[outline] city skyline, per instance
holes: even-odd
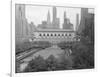
[[[52,15],[53,10],[53,6],[42,6],[36,5],[34,6],[30,5],[26,5],[25,12],[28,23],[29,23],[33,22],[37,28],[38,24],[41,24],[43,20],[44,21],[47,21],[47,17],[49,11],[50,14],[50,20],[52,23],[53,17],[53,13]],[[71,8],[67,7],[57,7],[56,5],[57,11],[57,18],[59,18],[60,22],[60,28],[63,28],[64,18],[64,12],[66,12],[66,17],[69,18],[71,23],[72,23],[75,31],[76,28],[76,23],[77,25],[76,18],[78,13],[79,15],[79,23],[80,25],[81,13],[81,8],[73,8],[69,7]],[[88,7],[88,12],[90,13],[94,13],[94,9],[89,9]]]
[[[26,17],[28,21],[28,23],[29,23],[33,22],[37,27],[39,23],[40,25],[42,22],[43,21],[47,21],[48,10],[50,14],[50,19],[52,20],[50,20],[52,23],[53,17],[53,13],[52,15],[53,10],[53,6],[51,7],[50,7],[46,6],[48,7],[42,6],[43,7],[39,6],[30,6],[26,5]],[[76,25],[76,14],[79,14],[79,22],[80,20],[80,12],[81,8],[70,8],[60,7],[56,7],[57,11],[57,18],[59,18],[60,22],[60,28],[63,28],[64,18],[64,12],[66,12],[66,16],[70,21],[73,25],[75,30]],[[41,11],[41,15],[40,13]]]

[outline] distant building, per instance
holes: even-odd
[[[56,15],[57,17],[57,11],[55,5],[53,8],[53,21],[51,22],[55,23],[56,21],[56,17],[57,19]]]
[[[50,12],[48,10],[47,19],[47,24],[46,29],[52,29],[52,25],[50,17]]]
[[[66,29],[73,30],[73,23],[72,25],[70,21],[66,16],[66,12],[64,12],[64,18],[63,29]]]
[[[42,24],[39,24],[37,28],[40,29],[59,29],[60,27],[59,23],[60,25],[60,21],[58,17],[57,19],[57,13],[55,5],[53,8],[53,18],[52,23],[50,17],[50,12],[48,11],[47,17],[47,21],[42,21]]]
[[[15,9],[16,7],[15,12],[16,10],[15,17],[15,28],[16,32],[15,32],[17,37],[17,35],[22,36],[23,36],[23,37],[27,35],[28,34],[28,30],[27,29],[28,25],[27,20],[25,16],[25,5],[23,4],[24,5],[20,4],[16,4]]]
[[[59,29],[60,28],[60,24],[59,26],[60,22],[59,18],[56,18],[56,29]]]
[[[86,19],[88,18],[88,8],[81,8],[81,17],[80,24],[78,28],[78,33],[80,33],[84,30],[85,26]]]
[[[53,16],[52,27],[53,25],[52,29],[59,29],[60,28],[59,25],[59,18],[57,18],[57,11],[55,5],[53,8]]]
[[[24,42],[24,41],[28,40],[28,39],[35,30],[36,28],[33,22],[31,22],[31,24],[28,23],[26,18],[25,9],[25,5],[23,4],[16,4],[15,7],[15,31],[16,43]]]
[[[73,42],[75,37],[75,31],[74,30],[70,30],[62,29],[64,30],[60,29],[40,29],[42,30],[38,30],[33,33],[34,36],[35,34],[35,38],[34,41],[49,41],[50,43],[54,43],[67,42]]]
[[[82,33],[83,30],[87,28],[88,30],[89,26],[95,27],[94,26],[94,13],[90,13],[88,12],[88,8],[81,8],[81,18],[80,23],[78,29],[78,31],[77,31],[79,34]],[[93,32],[92,34],[94,34]],[[94,29],[94,28],[93,27],[93,29]]]
[[[76,26],[75,30],[78,31],[79,23],[79,14],[76,14]]]
[[[50,12],[48,11],[47,19],[47,23],[48,25],[51,24],[50,19]]]
[[[15,32],[16,42],[21,42],[19,41],[23,42],[21,41],[23,40],[28,36],[29,32],[28,28],[29,30],[29,25],[26,18],[25,13],[25,5],[23,4],[16,4],[15,7]]]
[[[47,29],[47,21],[42,21],[42,24],[38,24],[38,27],[36,28],[41,29]]]
[[[89,37],[91,37],[92,42],[94,40],[94,14],[93,13],[89,13],[87,18],[86,18],[86,21],[85,21],[85,28],[84,28],[86,33],[85,34],[85,36],[89,35]],[[89,31],[89,32],[86,32],[86,31]],[[92,31],[90,32],[90,31]],[[90,30],[89,30],[90,29]]]
[[[28,28],[29,32],[29,36],[30,35],[36,30],[36,27],[32,21],[29,25],[29,30]]]

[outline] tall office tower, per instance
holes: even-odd
[[[48,10],[47,21],[48,26],[50,23],[50,12]]]
[[[56,20],[56,13],[57,15],[56,8],[54,5],[53,10],[53,20],[54,24]]]
[[[81,17],[80,24],[78,28],[78,33],[81,33],[85,27],[86,18],[88,17],[88,8],[81,8]]]
[[[63,16],[64,20],[64,23],[68,24],[67,23],[66,11],[64,13],[64,18]]]
[[[28,35],[28,30],[29,24],[28,26],[27,20],[25,14],[25,5],[23,4],[16,4],[15,9],[16,7],[15,12],[15,28],[16,32],[15,30],[16,35],[23,37],[27,35]]]
[[[28,30],[29,32],[29,27],[25,14],[25,5],[23,4],[16,4],[15,7],[15,33],[16,41],[19,41],[17,42],[22,41],[26,36],[27,38],[28,33],[29,34]]]
[[[47,19],[47,23],[46,27],[47,29],[51,29],[52,28],[50,20],[50,12],[48,10]]]
[[[67,25],[67,23],[66,12],[64,12],[64,18],[63,16],[64,20],[63,25],[63,29],[65,29]]]
[[[24,19],[25,14],[22,14],[24,10],[24,7],[21,5],[17,5],[16,3],[15,10],[15,30],[16,36],[21,35],[22,35],[23,31],[22,30],[23,26],[21,25],[24,23],[21,23],[21,19]],[[23,10],[23,11],[22,12],[22,10]]]
[[[59,29],[58,21],[59,19],[57,17],[57,11],[55,5],[53,8],[53,16],[52,27],[53,25],[52,29]]]
[[[75,30],[77,31],[79,26],[79,14],[76,14],[76,26]]]
[[[66,19],[66,11],[64,11],[64,19]]]

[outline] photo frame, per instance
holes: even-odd
[[[12,66],[11,70],[12,76],[31,76],[31,74],[39,73],[44,71],[50,73],[53,71],[55,72],[59,72],[72,70],[76,71],[76,69],[80,71],[80,69],[94,69],[95,66],[93,65],[95,64],[94,57],[94,19],[94,7],[83,6],[75,5],[60,4],[50,3],[45,4],[43,3],[38,3],[30,2],[28,3],[24,1],[12,1],[12,55]],[[51,64],[50,67],[47,71],[48,66],[46,64],[49,64],[49,61],[48,63],[44,64],[43,61],[40,62],[41,56],[38,55],[41,55],[44,56],[44,54],[48,54],[50,51],[52,52],[49,54],[55,54],[55,51],[63,52],[61,49],[66,49],[66,42],[64,41],[67,41],[67,44],[69,43],[68,38],[66,39],[67,36],[71,36],[72,34],[72,39],[70,37],[70,41],[73,40],[74,42],[78,42],[79,43],[82,39],[82,43],[84,42],[85,43],[90,44],[90,49],[85,49],[88,47],[80,44],[76,45],[77,43],[72,44],[74,43],[71,42],[67,47],[68,48],[72,48],[73,50],[73,51],[68,50],[68,52],[65,52],[64,51],[63,55],[67,54],[67,56],[71,55],[73,53],[73,55],[79,59],[82,59],[80,60],[77,61],[81,63],[79,64],[82,64],[81,61],[83,60],[83,65],[82,66],[80,65],[80,67],[74,68],[76,66],[73,66],[73,68],[68,67],[70,68],[64,67],[63,65],[64,69],[60,68],[62,70],[58,70],[57,65],[54,64],[55,66],[56,68],[53,68],[54,66],[51,66],[52,64]],[[36,57],[38,66],[36,65],[38,67],[44,67],[44,68],[35,71],[32,69],[26,68],[29,70],[24,72],[22,71],[18,71],[20,69],[18,68],[20,63],[23,63],[23,61],[20,61],[19,63],[19,59],[21,56],[21,60],[26,57],[27,57],[26,53],[29,55],[33,54],[33,50],[32,52],[28,52],[32,49],[30,49],[31,46],[38,47],[34,45],[40,45],[40,48],[36,48],[36,50],[41,50],[43,53],[37,53],[35,57]],[[37,23],[34,23],[39,26],[38,30],[34,31],[33,32],[34,28],[30,27],[30,28],[28,31],[24,30],[22,31],[21,27],[19,26],[17,30],[16,23],[20,25],[25,29],[26,28],[22,26],[28,24],[33,25],[33,23],[28,23],[33,21]],[[72,8],[68,11],[69,13],[69,17],[68,22],[71,20],[69,27],[68,34],[66,34],[66,30],[68,27],[68,26],[66,27],[67,19],[66,14],[68,15],[63,8],[67,8],[65,9]],[[78,29],[74,25],[78,24],[81,24],[82,26],[80,29],[79,27],[80,32],[78,33],[74,30]],[[26,43],[18,46],[16,40],[19,43],[23,42],[24,37],[28,42],[24,42]],[[36,41],[49,41],[50,43],[39,42],[39,44],[36,42],[33,44],[34,39]],[[86,14],[88,7],[90,10],[90,12],[92,12],[92,15]],[[80,49],[78,52],[78,49],[75,53],[74,49],[77,45]],[[92,30],[93,34],[88,34],[88,29]],[[49,7],[52,11],[48,12],[48,9],[43,9]],[[89,27],[85,29],[86,25],[93,25],[93,27],[87,26]],[[30,19],[30,17],[33,13],[37,15],[34,15],[32,16],[35,17]],[[83,32],[83,34],[81,33],[81,29],[83,29],[83,26],[85,24]],[[44,50],[47,46],[46,52],[42,51],[41,48]],[[91,49],[93,52],[89,52],[87,56],[87,51],[89,51]],[[91,35],[92,39],[91,42],[89,38],[89,37],[91,37],[88,35]],[[38,18],[38,17],[39,14],[40,20],[34,20]],[[85,51],[84,51],[80,54],[78,53],[83,50],[87,50]],[[91,62],[90,64],[91,66],[88,65],[87,61]],[[22,17],[20,21],[20,16],[18,17],[19,13]],[[61,11],[62,10],[63,15],[61,16],[60,17]],[[30,59],[30,55],[29,58],[24,60],[26,61]],[[40,64],[41,63],[43,63],[43,66],[39,66]],[[22,12],[15,11],[19,9]],[[27,10],[27,18],[23,16],[26,16],[26,12]],[[40,37],[45,37],[45,39],[41,39]],[[26,10],[24,6],[28,6]],[[84,61],[83,57],[87,58]],[[84,20],[84,18],[85,17],[88,19]],[[42,22],[42,21],[45,20],[46,20],[46,22]],[[54,62],[54,63],[59,64],[58,62]],[[72,63],[68,65],[73,65],[73,63]],[[59,45],[60,48],[56,47]],[[31,7],[32,7],[30,10],[28,9]],[[31,13],[32,9],[34,11]],[[44,19],[42,17],[45,15]],[[27,35],[29,37],[26,37],[26,33]],[[86,38],[85,34],[86,36],[87,34],[87,40]],[[61,42],[62,40],[62,43],[59,43],[59,41]],[[92,42],[93,44],[91,48],[91,46]],[[68,58],[69,60],[72,56]],[[82,17],[82,13],[83,15],[83,20]],[[73,47],[71,46],[70,45],[74,45]],[[86,60],[86,65],[84,65],[85,63]],[[44,11],[42,14],[42,10]],[[41,28],[41,26],[45,26]],[[32,32],[31,34],[31,30],[32,28]],[[49,46],[50,44],[50,48],[49,50]],[[82,54],[86,54],[85,56]],[[40,58],[38,62],[38,58]],[[63,57],[64,63],[65,61]],[[58,14],[59,12],[59,15],[55,15]],[[28,43],[31,42],[32,44]],[[81,57],[82,55],[82,58],[78,58]],[[33,61],[32,66],[34,63]],[[24,67],[25,65],[21,66]],[[17,7],[18,5],[18,8],[15,8]],[[61,8],[60,9],[60,10],[57,9]],[[51,13],[52,15],[52,16],[50,15]],[[56,18],[59,17],[59,19]],[[62,21],[60,20],[61,18],[62,20]],[[90,43],[86,43],[88,42],[90,42]],[[18,48],[18,49],[15,48],[19,47]],[[40,56],[38,57],[37,56],[37,55]],[[18,60],[19,64],[17,62]],[[50,19],[51,16],[51,21]],[[36,21],[41,21],[38,22]],[[56,25],[57,23],[57,26],[54,25]],[[63,29],[58,29],[61,28]],[[77,38],[76,36],[77,33]],[[18,34],[18,39],[17,37]],[[17,53],[15,52],[18,51]],[[24,52],[19,52],[22,51]],[[78,55],[80,56],[75,56]],[[89,58],[90,55],[90,60]],[[53,60],[52,58],[51,61]],[[43,69],[46,68],[45,70]],[[83,7],[83,11],[82,9]],[[75,10],[75,14],[74,12]],[[40,14],[41,12],[41,16]],[[72,12],[72,16],[71,14]],[[28,16],[29,14],[29,18]],[[61,23],[60,25],[59,23]],[[73,26],[72,25],[73,22]],[[58,27],[58,23],[59,25]],[[65,26],[63,25],[65,24]],[[52,48],[51,47],[52,44]],[[49,52],[47,52],[48,50]],[[74,51],[74,53],[72,52]],[[91,55],[89,54],[91,53]],[[76,60],[78,59],[74,59]],[[45,61],[47,62],[47,60]],[[69,63],[68,61],[67,63]],[[22,8],[19,8],[20,7]],[[80,9],[77,9],[78,8]],[[37,10],[34,10],[35,9]],[[92,8],[92,11],[91,10]],[[55,11],[56,10],[58,11]],[[17,18],[19,19],[16,19]],[[91,21],[88,21],[89,20]],[[65,20],[65,23],[64,22]],[[40,23],[41,22],[42,24]],[[19,33],[16,33],[17,32]],[[23,34],[20,34],[21,33]],[[55,37],[52,37],[53,36]],[[58,45],[55,45],[56,44]],[[28,49],[30,50],[27,50]],[[16,71],[17,70],[17,73]],[[33,71],[30,71],[31,70]],[[38,72],[39,71],[41,72]]]

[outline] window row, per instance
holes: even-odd
[[[39,36],[71,36],[71,34],[39,34]]]

